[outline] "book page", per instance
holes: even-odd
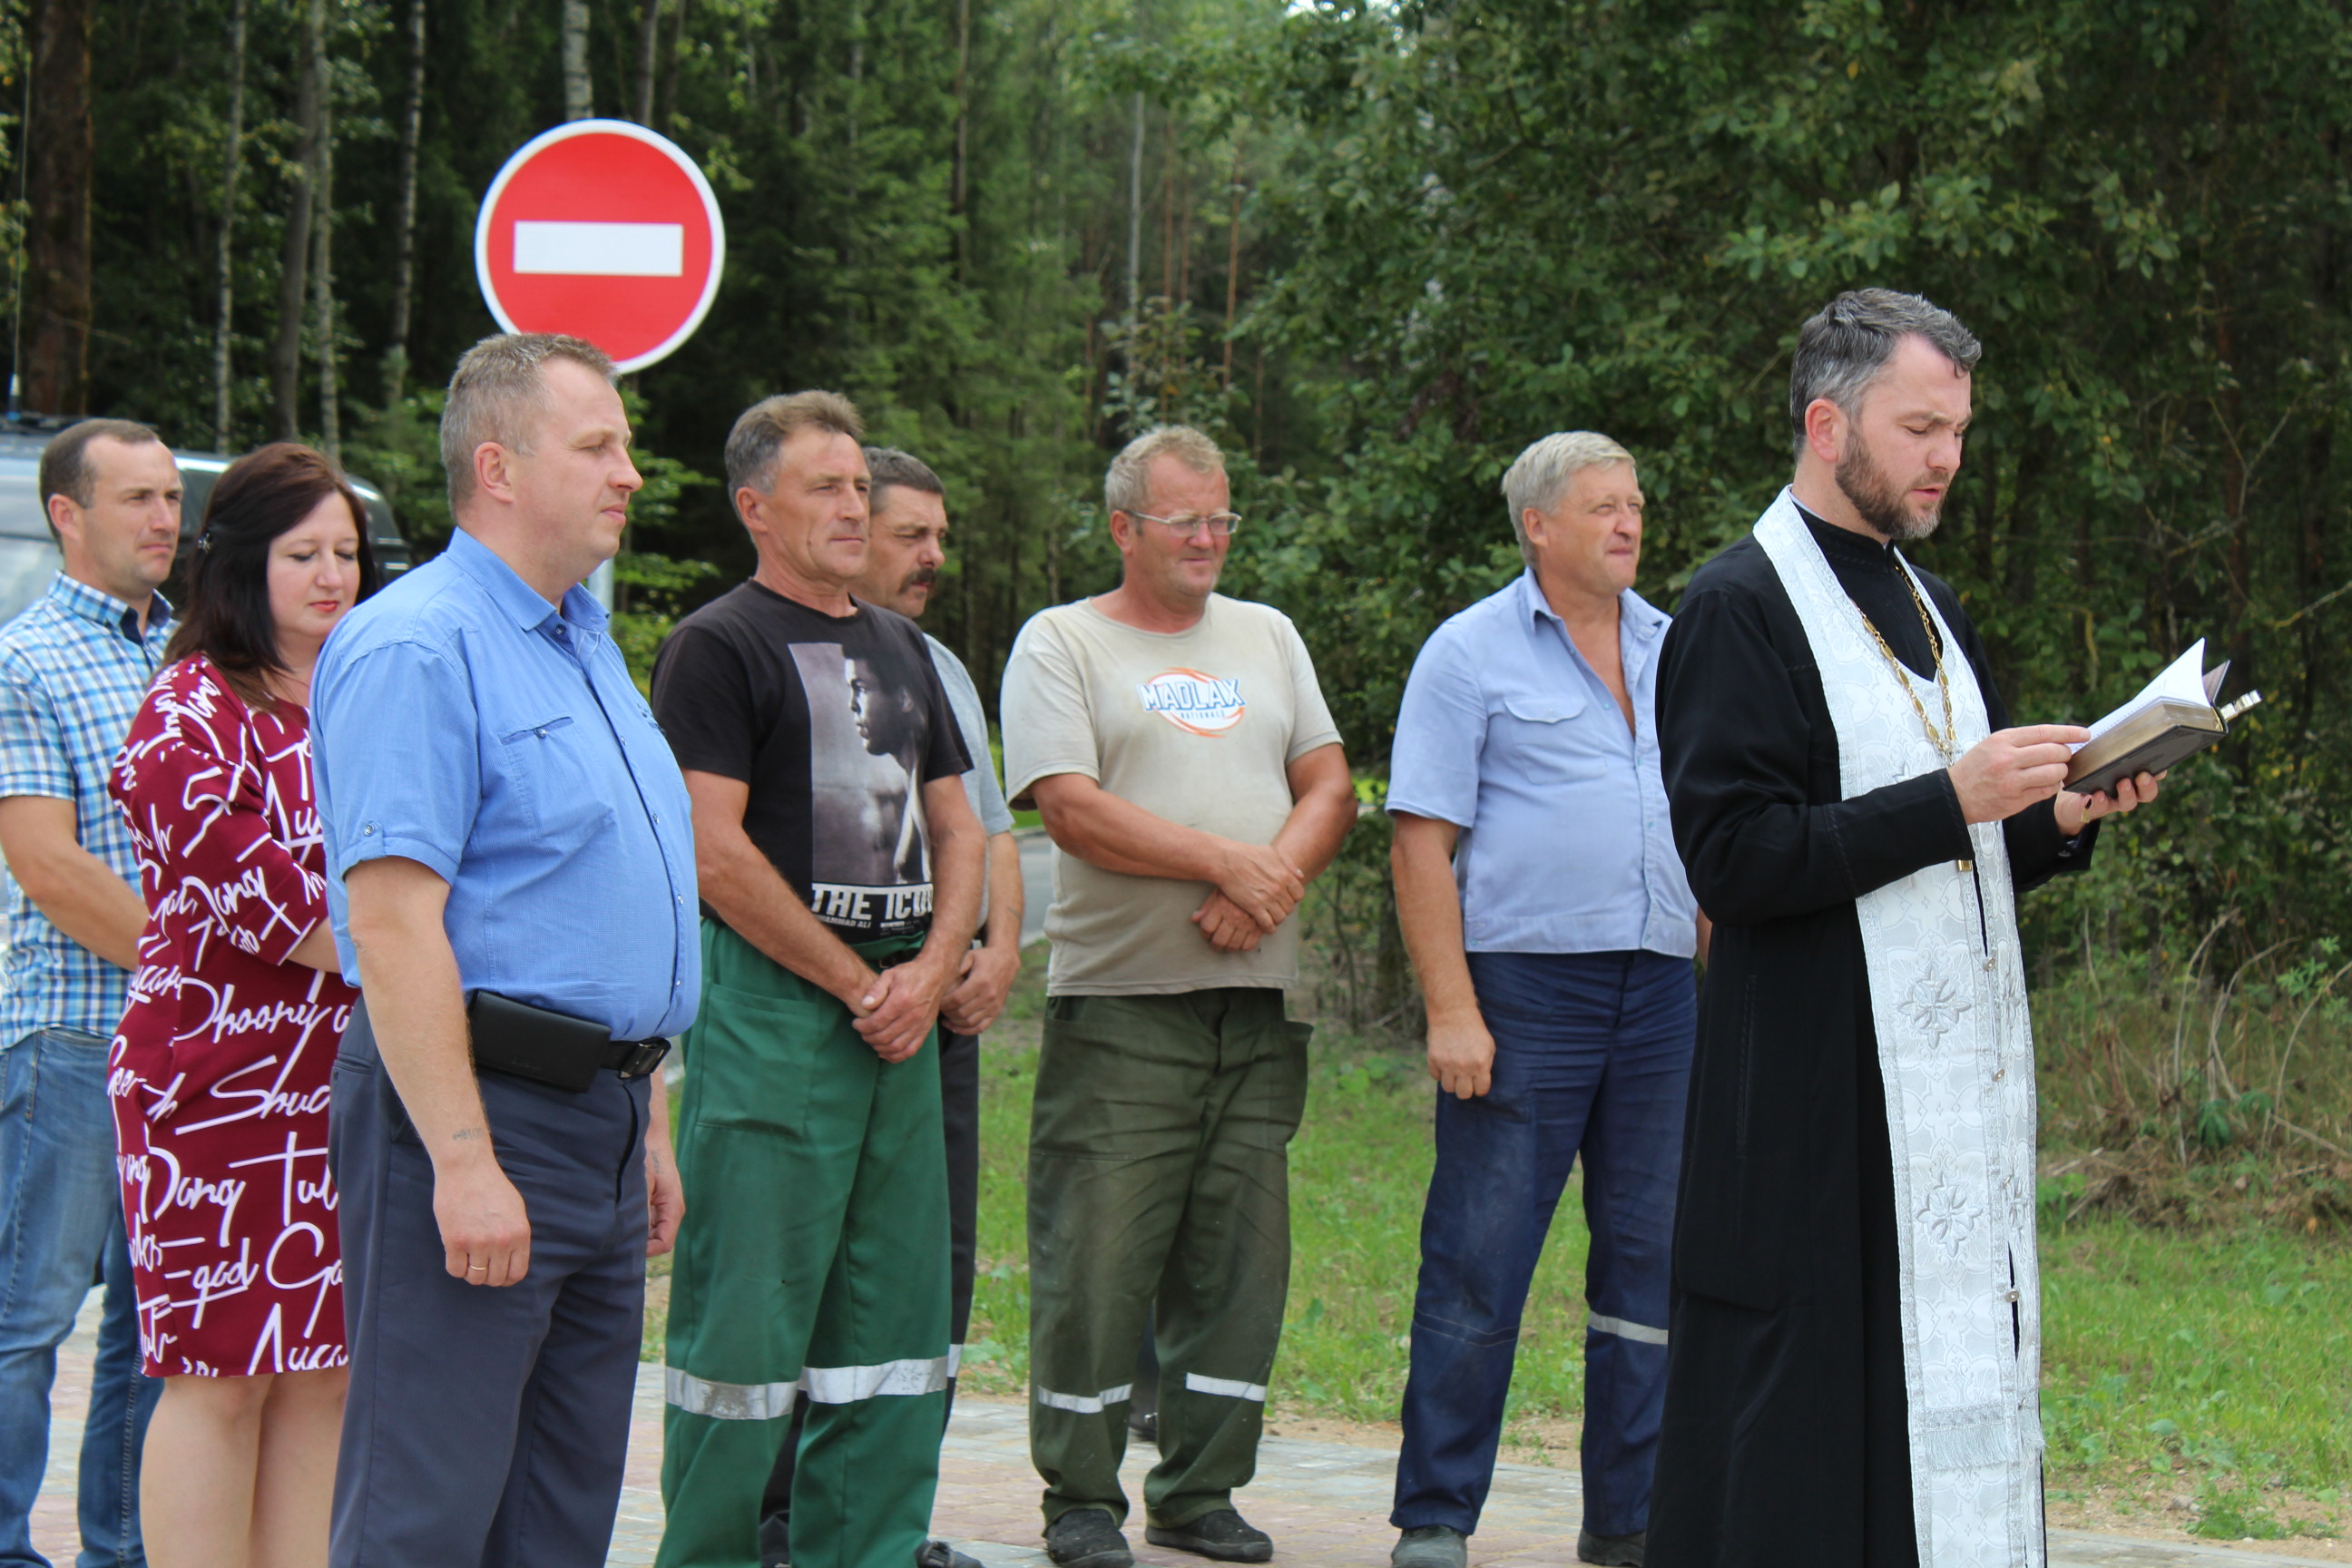
[[[2175,700],[2200,706],[2211,706],[2204,689],[2202,662],[2206,640],[2201,637],[2131,699],[2088,726],[2092,741],[2139,712],[2161,701]]]

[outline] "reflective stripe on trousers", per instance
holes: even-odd
[[[1622,1319],[1592,1312],[1589,1318],[1589,1328],[1593,1331],[1615,1335],[1642,1343],[1664,1346],[1669,1344],[1669,1332],[1665,1329],[1651,1327]]]
[[[952,1373],[952,1355],[933,1358],[900,1360],[866,1366],[805,1369],[798,1381],[741,1385],[698,1378],[673,1367],[665,1367],[665,1402],[689,1413],[723,1420],[771,1420],[789,1415],[800,1393],[816,1404],[845,1405],[873,1397],[918,1395],[943,1392]]]

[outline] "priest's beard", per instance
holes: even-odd
[[[1939,522],[1939,511],[1930,511],[1922,516],[1906,510],[1903,502],[1909,487],[1897,483],[1878,465],[1857,433],[1834,471],[1835,484],[1864,521],[1881,536],[1894,542],[1912,542],[1931,536]]]

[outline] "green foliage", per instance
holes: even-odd
[[[647,552],[626,550],[615,561],[616,606],[611,621],[611,631],[639,689],[649,696],[654,658],[682,611],[680,606],[719,572],[716,566],[704,561],[677,560]]]
[[[2352,610],[2326,596],[2352,570],[2343,531],[2341,423],[2352,334],[2343,303],[2348,184],[2340,158],[2352,24],[2323,6],[2062,4],[1885,7],[1867,0],[1645,5],[1418,0],[1393,7],[1323,4],[1223,47],[1211,69],[1298,132],[1258,214],[1294,247],[1245,325],[1287,347],[1341,457],[1327,476],[1284,489],[1283,545],[1259,579],[1300,617],[1360,760],[1381,756],[1409,659],[1435,623],[1515,570],[1495,482],[1524,443],[1553,428],[1603,427],[1638,453],[1651,505],[1642,589],[1667,605],[1696,563],[1746,528],[1787,475],[1787,360],[1798,323],[1837,289],[1874,284],[1918,290],[1958,311],[1986,341],[1967,468],[1923,563],[1954,581],[1988,640],[2011,710],[2026,720],[2091,717],[2200,633],[2271,698],[2243,737],[2177,776],[2153,825],[2108,831],[2104,889],[2161,908],[2159,940],[2185,944],[2224,909],[2242,909],[2247,951],[2287,931],[2334,929],[2349,914],[2339,795],[2352,736],[2340,713]]]
[[[1651,501],[1643,592],[1668,605],[1698,563],[1745,529],[1787,473],[1784,382],[1796,325],[1836,289],[1874,283],[1920,290],[1959,312],[1986,342],[1969,459],[1939,533],[1916,552],[1962,593],[2021,720],[2092,716],[2200,633],[2270,698],[2227,745],[2178,771],[2158,812],[2104,833],[2096,874],[2028,903],[2041,942],[2115,904],[2148,912],[2142,945],[2179,957],[2226,911],[2231,955],[2352,922],[2351,723],[2352,546],[2345,527],[2352,357],[2352,183],[2341,154],[2352,98],[2352,20],[2300,0],[2214,7],[2084,0],[1888,8],[1874,0],[1489,0],[1288,5],[1274,0],[673,0],[658,13],[650,120],[701,162],[729,217],[730,268],[700,335],[632,386],[642,445],[684,465],[674,494],[648,485],[632,548],[718,570],[666,589],[639,634],[748,572],[751,553],[717,476],[727,426],[758,395],[821,384],[856,395],[879,440],[909,447],[943,472],[956,532],[929,619],[989,690],[1028,614],[1115,580],[1097,498],[1106,451],[1153,419],[1195,420],[1228,444],[1244,528],[1225,584],[1298,618],[1357,761],[1378,769],[1412,655],[1435,624],[1518,570],[1496,481],[1526,442],[1554,428],[1603,427],[1638,452]],[[300,0],[254,0],[236,210],[222,208],[231,0],[95,4],[97,407],[156,419],[175,441],[209,445],[217,239],[231,224],[234,447],[271,433],[266,372],[297,137],[292,120]],[[472,278],[475,204],[501,161],[561,115],[559,5],[435,0],[429,12],[408,387],[388,388],[408,0],[332,0],[337,329],[347,459],[390,490],[421,546],[445,538],[429,389],[490,322]],[[634,114],[643,0],[591,0],[590,67],[597,111]],[[315,417],[318,344],[305,343],[301,409]],[[21,54],[15,12],[0,18],[0,71]]]
[[[445,396],[437,388],[407,395],[367,414],[344,442],[344,460],[351,468],[379,487],[394,508],[403,532],[420,560],[442,548],[454,526],[448,506],[446,476],[439,457],[438,425]]]
[[[989,691],[1019,625],[1042,603],[1109,586],[1117,573],[1097,506],[1104,454],[1142,421],[1183,413],[1286,459],[1244,405],[1288,403],[1279,361],[1268,393],[1263,352],[1234,363],[1224,328],[1275,253],[1263,231],[1236,229],[1234,201],[1271,134],[1238,124],[1214,85],[1178,69],[1203,43],[1279,16],[1268,0],[1161,0],[1141,8],[1089,0],[659,0],[650,121],[698,159],[727,216],[730,265],[698,337],[628,387],[641,445],[682,464],[673,494],[649,468],[631,545],[649,557],[711,563],[709,576],[652,589],[662,604],[628,608],[638,638],[750,571],[751,553],[718,476],[729,426],[758,396],[816,384],[847,391],[866,413],[870,438],[914,449],[945,476],[955,535],[929,626],[958,647]],[[303,0],[250,0],[244,137],[234,213],[222,206],[231,77],[227,0],[92,5],[97,136],[94,410],[152,419],[176,443],[211,447],[220,232],[231,223],[233,450],[275,434],[267,359],[277,328],[284,226],[299,173],[294,116]],[[401,125],[413,0],[331,0],[338,372],[345,461],[391,493],[411,540],[429,553],[450,528],[434,442],[440,382],[464,348],[494,328],[475,282],[471,239],[479,197],[506,157],[562,117],[561,6],[507,0],[430,0],[415,225],[416,270],[404,385],[390,385]],[[590,0],[590,74],[597,113],[634,116],[644,0]],[[306,308],[299,405],[303,436],[320,438],[318,353]],[[18,18],[0,16],[0,74],[17,88]],[[1130,184],[1137,90],[1146,92],[1140,184]],[[1141,299],[1125,297],[1131,217]]]
[[[2044,1173],[2040,1193],[2048,1222],[2060,1231],[2090,1215],[2116,1215],[2196,1230],[2223,1229],[2253,1218],[2334,1233],[2352,1214],[2352,1006],[2340,990],[2351,972],[2336,940],[2285,944],[2242,963],[2215,963],[2229,921],[2209,931],[2194,962],[2172,966],[2110,945],[2112,933],[2086,913],[2073,935],[2072,968],[2036,988],[2033,1002]]]
[[[2111,1220],[2046,1237],[2043,1261],[2044,1374],[2043,1418],[2053,1475],[2116,1478],[2142,1472],[2178,1478],[2201,1495],[2200,1533],[2234,1537],[2284,1534],[2260,1494],[2270,1487],[2314,1489],[2336,1485],[2352,1463],[2352,1335],[2340,1307],[2352,1287],[2352,1252],[2258,1229],[2192,1239]]]

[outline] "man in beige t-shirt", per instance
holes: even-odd
[[[1297,901],[1334,855],[1356,813],[1352,782],[1307,652],[1288,619],[1271,608],[1214,595],[1234,523],[1222,454],[1200,431],[1164,426],[1134,440],[1111,464],[1105,492],[1124,574],[1111,594],[1039,613],[1017,638],[1001,689],[1008,794],[1017,806],[1034,800],[1056,847],[1049,994],[1033,1112],[1029,1191],[1033,1458],[1044,1479],[1048,1554],[1064,1568],[1130,1568],[1118,1470],[1127,1436],[1124,1410],[1148,1313],[1156,1306],[1160,1369],[1160,1461],[1145,1481],[1147,1540],[1225,1562],[1266,1562],[1273,1544],[1234,1511],[1231,1492],[1251,1478],[1287,1281],[1286,1145],[1304,1107],[1307,1026],[1286,1019],[1281,992],[1297,977]]]

